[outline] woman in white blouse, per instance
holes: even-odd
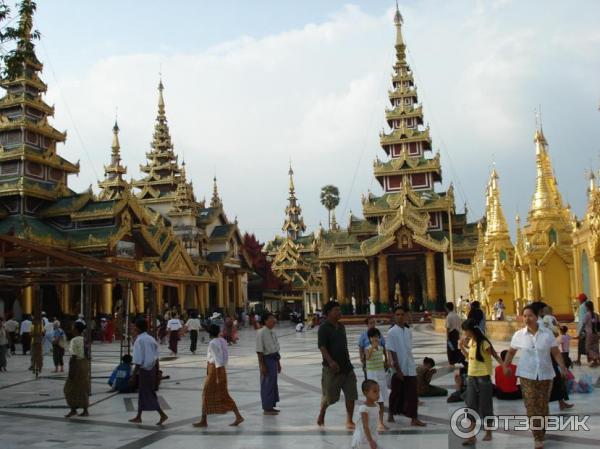
[[[208,332],[211,339],[208,345],[207,356],[207,373],[204,385],[202,399],[202,417],[200,421],[193,424],[196,427],[207,427],[207,415],[212,414],[224,414],[231,411],[235,414],[236,419],[230,426],[236,426],[245,420],[241,415],[236,404],[229,394],[227,384],[227,377],[225,368],[228,361],[228,353],[227,342],[219,336],[220,330],[219,326],[214,324],[209,327]]]
[[[517,366],[516,376],[520,377],[520,382],[528,417],[542,417],[533,420],[532,424],[539,430],[532,430],[534,438],[534,448],[539,449],[543,448],[545,435],[544,419],[549,413],[549,399],[555,374],[552,363],[552,356],[560,367],[562,377],[567,375],[567,370],[554,335],[550,331],[539,325],[537,313],[533,307],[529,305],[523,309],[523,316],[526,326],[518,331],[513,335],[508,353],[503,365],[505,375],[510,376],[511,372],[509,367],[517,351],[521,351]]]

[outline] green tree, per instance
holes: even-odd
[[[32,0],[23,0],[18,4],[19,20],[17,26],[5,26],[4,29],[0,29],[0,44],[3,50],[0,56],[1,69],[2,77],[6,79],[13,79],[23,74],[26,68],[26,62],[29,61],[39,64],[34,52],[34,45],[33,41],[40,38],[40,33],[36,30],[32,30],[33,22],[33,15],[37,7],[36,2]],[[10,16],[10,9],[4,0],[0,0],[0,27]],[[8,42],[14,42],[16,46],[7,52],[4,47]]]
[[[322,187],[320,197],[321,203],[328,211],[328,218],[329,228],[331,228],[331,211],[335,209],[338,205],[340,201],[339,190],[336,186],[332,185],[327,185]]]

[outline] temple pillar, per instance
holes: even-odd
[[[339,303],[343,304],[347,302],[346,297],[345,285],[344,272],[344,266],[343,262],[337,262],[336,265],[336,297]]]
[[[163,294],[164,294],[163,285],[157,282],[156,287],[156,292],[155,290],[156,298],[156,302],[159,313],[163,313],[164,312],[163,307],[164,303]]]
[[[533,262],[532,261],[529,265],[529,279],[532,283],[533,289],[533,298],[527,298],[533,300],[531,301],[536,301],[540,299],[541,294],[540,293],[540,288],[539,281],[538,272],[535,267]]]
[[[113,278],[105,278],[101,285],[101,302],[100,313],[102,314],[111,315],[113,306]]]
[[[139,313],[144,313],[145,311],[144,282],[136,282],[135,285],[136,291],[136,295],[137,309]],[[144,271],[144,261],[136,261],[136,267],[137,271],[142,272]]]
[[[331,297],[329,289],[329,270],[327,266],[323,265],[321,267],[321,276],[322,290],[325,303],[326,302],[328,302],[330,297]]]
[[[576,296],[576,285],[575,276],[576,278],[574,267],[573,265],[568,265],[569,277],[570,281],[569,300],[569,310],[572,310],[570,301]]]
[[[369,261],[369,297],[375,302],[377,302],[379,293],[378,291],[377,278],[377,274],[376,259],[372,257]]]
[[[222,282],[223,304],[224,310],[227,311],[229,310],[229,300],[230,302],[229,293],[229,278],[227,274],[223,272]]]
[[[217,276],[217,305],[220,309],[225,307],[224,294],[224,274],[223,272],[219,272]]]
[[[210,301],[210,284],[207,282],[202,285],[203,289],[203,306],[202,313],[207,313],[209,309]]]
[[[388,271],[387,256],[382,254],[378,256],[377,266],[378,270],[378,278],[380,302],[385,304],[389,304],[389,294]]]
[[[537,273],[539,285],[539,294],[537,299],[544,301],[546,299],[545,290],[544,275],[543,271],[539,270],[538,269]]]
[[[67,282],[59,285],[59,296],[60,300],[59,301],[61,312],[65,315],[70,314],[70,286]]]
[[[598,306],[600,301],[599,295],[600,289],[600,261],[595,259],[594,257],[593,265],[593,269],[594,283],[596,287],[595,294],[596,292],[596,296],[592,298],[592,302],[594,303],[595,310],[598,310]]]
[[[437,283],[435,265],[434,252],[428,251],[425,255],[426,274],[426,278],[428,301],[437,301],[438,294],[437,289]],[[453,303],[456,298],[452,298]]]
[[[186,289],[186,288],[185,284],[181,283],[177,285],[177,298],[180,311],[182,313],[185,309]]]
[[[22,310],[23,314],[31,315],[33,310],[33,285],[26,285],[22,290]]]

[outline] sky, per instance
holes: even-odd
[[[374,157],[386,158],[379,144],[395,52],[392,1],[281,0],[165,1],[104,0],[100,2],[65,0],[39,0],[34,26],[43,34],[36,53],[45,66],[42,77],[49,85],[47,101],[57,107],[52,125],[68,132],[68,140],[58,153],[72,161],[81,160],[81,174],[71,177],[70,187],[80,192],[103,177],[103,166],[109,162],[113,122],[118,114],[122,156],[130,177],[137,178],[151,140],[157,109],[157,83],[162,73],[167,114],[176,153],[184,159],[198,199],[210,199],[214,174],[230,221],[237,217],[241,230],[255,233],[263,242],[281,233],[288,193],[288,164],[292,161],[298,198],[310,233],[328,218],[318,198],[321,187],[329,183],[340,187],[341,202],[336,211],[339,223],[345,227],[349,211],[361,216],[361,193],[382,193],[372,174]],[[527,216],[535,183],[534,110],[541,107],[543,127],[561,194],[580,218],[586,209],[586,172],[600,167],[600,2],[593,0],[564,1],[558,0],[408,0],[399,2],[404,19],[403,31],[426,122],[430,124],[434,148],[441,152],[444,191],[454,182],[459,212],[466,202],[471,222],[480,219],[484,211],[484,191],[493,163],[498,171],[505,214],[512,227],[515,215]]]

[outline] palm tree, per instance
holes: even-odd
[[[339,190],[336,186],[332,185],[327,185],[321,188],[320,199],[322,204],[328,211],[328,219],[329,227],[331,230],[331,211],[336,208],[340,201]]]

